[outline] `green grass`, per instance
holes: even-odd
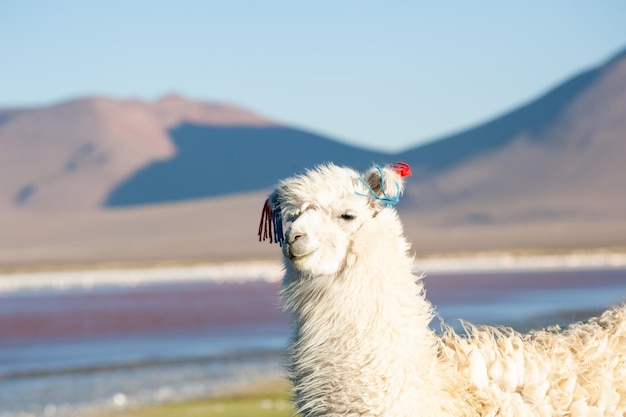
[[[119,411],[108,415],[108,417],[212,417],[216,416],[223,417],[290,417],[296,415],[289,399],[289,385],[283,381],[276,381],[250,387],[243,391],[224,396],[158,405],[132,410]]]

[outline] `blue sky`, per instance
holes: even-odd
[[[57,1],[3,0],[0,5],[0,107],[43,105],[91,94],[152,100],[173,91],[197,99],[225,102],[243,106],[277,120],[363,146],[394,152],[478,124],[528,101],[572,75],[599,64],[626,47],[626,2],[620,0],[592,1],[569,0],[483,1],[273,1],[116,1]]]

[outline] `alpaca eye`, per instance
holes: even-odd
[[[291,223],[295,221],[300,215],[300,213],[295,213],[297,214],[291,214],[284,217],[286,218],[284,218],[287,223]]]
[[[341,218],[345,220],[354,220],[356,217],[356,215],[352,213],[345,213],[341,215]]]

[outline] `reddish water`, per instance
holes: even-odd
[[[223,386],[282,374],[281,356],[289,333],[287,317],[278,306],[279,283],[250,282],[245,284],[181,283],[73,290],[4,293],[0,298],[0,417],[17,417],[25,414],[44,417],[53,405],[63,415],[108,405],[121,392],[133,405],[161,401],[163,393],[168,393],[170,400],[205,395]],[[425,278],[427,295],[446,322],[452,326],[460,318],[479,324],[509,324],[521,329],[556,324],[564,324],[596,314],[610,304],[626,301],[626,269],[596,271],[532,272],[485,274],[434,274]]]
[[[255,282],[222,284],[204,283],[110,288],[87,290],[12,293],[0,295],[0,345],[6,341],[141,334],[229,327],[241,325],[252,326],[256,325],[287,324],[287,316],[280,310],[279,283]],[[545,296],[554,300],[546,308],[554,310],[571,304],[571,309],[582,308],[590,296],[590,292],[601,290],[605,298],[613,295],[616,303],[626,296],[626,270],[604,270],[600,271],[561,271],[505,273],[439,274],[425,277],[428,298],[445,312],[447,306],[490,304],[506,298],[535,297],[540,302]],[[579,301],[564,299],[567,293],[575,290]],[[458,316],[471,320],[476,318],[469,312]],[[606,302],[598,299],[600,306]]]
[[[0,297],[0,343],[17,339],[23,340],[151,333],[246,325],[286,323],[286,318],[278,306],[278,284],[269,284],[262,281],[243,284],[215,284],[211,283],[103,289],[92,291],[54,292],[32,294],[20,293],[8,294]]]

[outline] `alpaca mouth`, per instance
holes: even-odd
[[[288,258],[291,263],[296,264],[302,261],[308,257],[308,254],[304,254],[306,255],[292,255]]]
[[[293,262],[304,258],[313,253],[315,249],[295,248],[291,245],[287,245],[285,248],[285,255],[289,260]]]
[[[308,251],[310,252],[302,253],[295,253],[289,252],[288,257],[289,259],[293,261],[302,259],[306,257],[312,253],[314,251]]]

